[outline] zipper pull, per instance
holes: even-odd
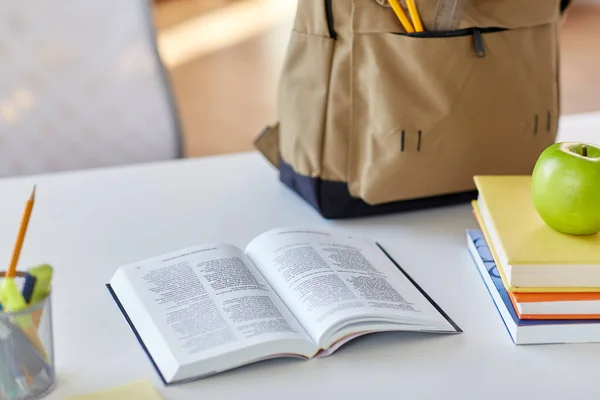
[[[473,38],[474,46],[477,56],[481,58],[485,57],[485,48],[480,30],[478,28],[474,28],[473,31]]]

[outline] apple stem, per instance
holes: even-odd
[[[588,150],[586,145],[582,145],[582,155],[583,157],[587,157],[588,155]]]

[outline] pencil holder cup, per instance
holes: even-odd
[[[48,294],[45,298],[19,311],[7,311],[4,307],[0,312],[0,400],[28,400],[41,399],[48,395],[55,387],[55,374],[53,340],[53,332],[51,306],[51,294]],[[18,273],[15,279],[20,279],[24,274]],[[3,278],[4,273],[0,273],[0,282]]]

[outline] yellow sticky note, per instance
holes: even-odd
[[[162,400],[158,393],[149,381],[145,380],[139,380],[120,386],[82,395],[67,398],[66,400]]]

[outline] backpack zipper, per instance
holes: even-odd
[[[394,34],[420,38],[445,38],[465,36],[473,36],[473,44],[477,57],[485,57],[485,48],[482,36],[483,34],[504,31],[508,28],[491,27],[481,28],[474,27],[472,28],[466,28],[447,31],[429,31],[406,33],[394,32]]]
[[[337,39],[337,34],[335,30],[334,24],[334,20],[332,2],[334,0],[325,0],[325,12],[326,16],[329,35],[331,39]]]
[[[478,57],[485,57],[485,47],[483,42],[482,35],[480,30],[474,27],[473,32],[473,42],[475,51]]]

